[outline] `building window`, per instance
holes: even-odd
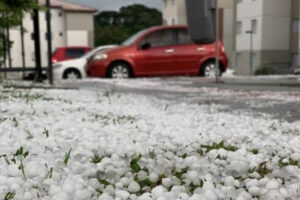
[[[237,0],[237,3],[242,3],[242,0]]]
[[[256,34],[257,32],[257,20],[255,19],[253,20],[251,20],[251,29],[253,34]]]
[[[236,33],[237,35],[241,35],[242,33],[242,22],[240,21],[238,21],[236,25]]]
[[[62,11],[61,13],[60,11],[58,15],[60,16],[58,17],[60,17],[64,16],[63,15]]]
[[[175,4],[175,0],[171,0],[171,5],[174,6]]]
[[[300,31],[299,32],[300,24],[299,26],[300,22],[299,19],[293,19],[292,22],[292,27],[293,33],[299,33]]]
[[[59,36],[63,36],[63,32],[61,32],[60,31]]]

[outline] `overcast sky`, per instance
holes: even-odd
[[[107,10],[118,10],[120,7],[132,4],[143,4],[149,7],[152,7],[157,8],[161,10],[162,8],[162,0],[65,0],[72,3],[78,3],[82,5],[85,5],[93,7],[99,9],[100,11]]]

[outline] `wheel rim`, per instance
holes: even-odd
[[[119,65],[115,67],[112,70],[112,78],[117,79],[124,79],[129,78],[129,72],[127,68],[121,65]]]
[[[66,79],[71,80],[75,80],[79,78],[78,74],[76,72],[72,71],[68,73],[67,72]]]
[[[220,75],[220,69],[216,66],[217,65],[212,63],[210,64],[205,67],[204,74],[204,76],[207,77],[215,78],[215,77]]]

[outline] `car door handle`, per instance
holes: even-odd
[[[174,51],[174,49],[168,49],[164,51],[167,53],[173,53]]]
[[[205,48],[204,47],[200,47],[196,49],[199,51],[205,51]]]

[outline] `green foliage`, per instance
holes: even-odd
[[[14,190],[13,192],[9,192],[5,195],[4,200],[11,200],[15,197],[16,193]]]
[[[0,11],[1,15],[0,20],[0,56],[2,55],[3,51],[3,43],[2,41],[4,37],[4,28],[14,27],[15,26],[19,25],[23,17],[25,12],[29,12],[30,11],[34,8],[38,8],[38,6],[35,0],[1,0],[0,3]]]
[[[23,161],[27,156],[28,158],[29,152],[27,151],[25,152],[22,146],[16,151],[16,154],[15,152],[14,156],[19,158],[20,160],[19,170],[21,170],[24,178],[26,179],[25,171],[24,168]],[[14,160],[16,161],[15,158]]]
[[[229,145],[225,145],[224,141],[222,141],[218,143],[214,143],[211,145],[201,145],[201,148],[205,148],[206,149],[206,153],[210,152],[211,150],[218,149],[224,149],[228,151],[232,151],[233,152],[237,150],[237,148],[233,146]]]
[[[282,167],[290,166],[290,165],[294,166],[298,166],[298,161],[291,158],[288,159],[288,162],[284,162],[284,160],[283,162],[284,158],[281,158],[278,163],[279,163],[279,166]]]
[[[256,68],[255,75],[271,75],[276,74],[276,71],[273,67],[263,66],[261,67],[257,69]]]
[[[251,152],[256,155],[257,154],[259,153],[259,150],[257,149],[252,149]]]
[[[100,163],[103,158],[98,155],[99,154],[94,154],[94,155],[91,160],[91,163],[96,164]]]
[[[52,179],[53,172],[53,168],[50,168],[50,169],[47,174],[46,177],[46,179],[49,179],[47,178]]]
[[[0,158],[4,158],[4,159],[9,166],[10,164],[10,162],[6,155],[1,155]]]
[[[136,159],[132,159],[130,163],[130,166],[132,170],[134,173],[138,173],[141,169],[141,168],[138,162],[140,159],[141,158],[134,158]]]
[[[258,167],[255,167],[249,170],[248,169],[248,173],[251,173],[249,174],[256,172],[263,178],[267,175],[271,173],[272,171],[271,169],[267,168],[267,162],[263,162],[259,164]]]
[[[99,183],[104,185],[105,186],[111,185],[111,183],[104,179],[98,179],[98,181]]]
[[[65,153],[64,163],[66,167],[68,164],[68,162],[70,158],[70,156],[72,149],[69,150],[69,151]]]
[[[106,11],[102,12],[95,16],[95,42],[96,46],[108,44],[118,44],[137,32],[146,28],[162,24],[162,15],[160,11],[156,9],[149,8],[139,4],[129,5],[131,6],[122,7],[119,12],[115,11]]]
[[[44,127],[43,135],[45,135],[48,139],[49,135],[49,130],[45,128]]]

